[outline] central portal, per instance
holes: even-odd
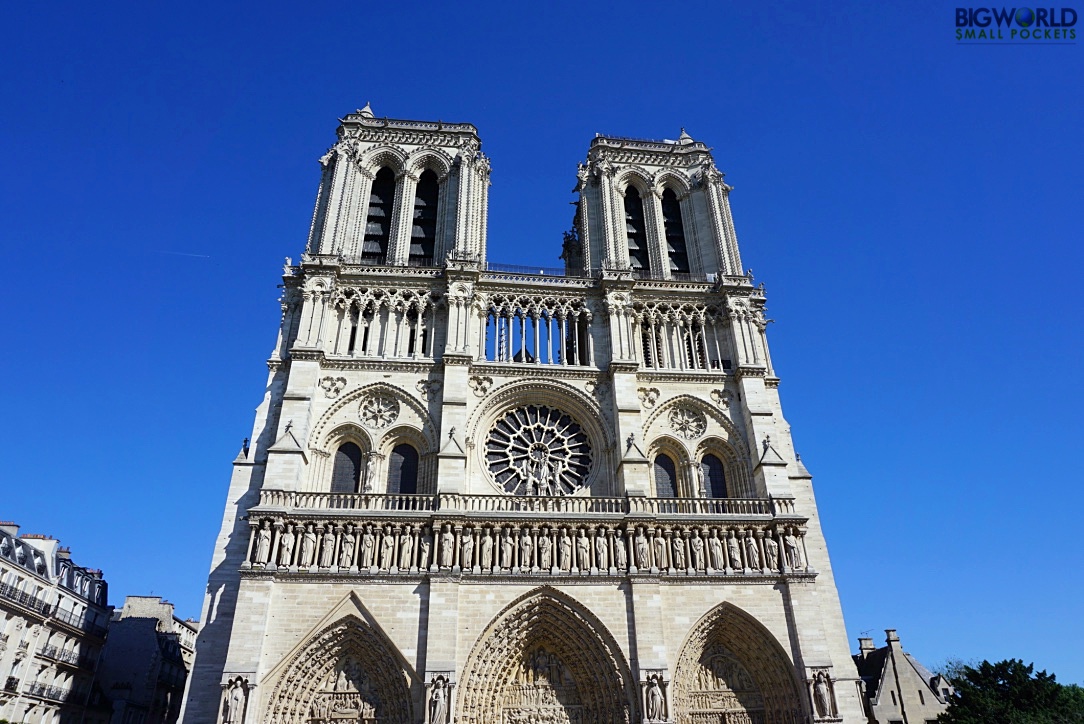
[[[552,589],[543,589],[513,603],[489,625],[470,655],[462,682],[458,721],[467,724],[630,724],[633,720],[636,699],[631,674],[617,644],[598,620],[572,600]]]
[[[505,687],[503,693],[501,719],[502,724],[585,724],[582,705],[576,683],[568,669],[557,655],[544,646],[540,645],[529,652]]]

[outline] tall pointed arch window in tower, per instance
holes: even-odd
[[[382,167],[377,173],[372,183],[364,237],[361,253],[363,263],[382,264],[386,263],[390,234],[395,192],[395,174],[389,167]]]
[[[707,496],[713,498],[724,498],[728,497],[726,484],[724,463],[714,454],[708,454],[703,457],[701,463],[704,476],[704,485]]]
[[[331,493],[353,493],[358,492],[362,466],[362,452],[358,445],[352,442],[346,442],[338,448],[335,454],[334,461],[331,488]]]
[[[659,453],[655,458],[653,468],[656,497],[661,498],[676,498],[677,478],[676,466],[672,458],[664,453]]]
[[[673,189],[667,188],[663,193],[661,202],[669,267],[671,274],[688,274],[690,270],[685,234],[682,220],[680,203]]]
[[[645,277],[650,275],[650,257],[647,242],[646,228],[643,202],[639,192],[635,187],[630,185],[625,192],[624,203],[629,259],[632,270],[637,276]]]
[[[417,451],[413,446],[404,443],[394,447],[389,457],[389,465],[387,483],[387,493],[391,495],[398,494],[405,494],[412,495],[417,493],[417,487],[419,455]]]
[[[436,175],[430,168],[421,174],[417,186],[414,207],[408,266],[432,266],[434,257],[437,225],[437,212],[439,200],[439,182]]]

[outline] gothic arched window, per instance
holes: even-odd
[[[673,189],[666,188],[663,193],[661,202],[664,226],[666,249],[671,273],[689,273],[690,269],[684,229],[682,220],[680,203]]]
[[[624,199],[624,205],[629,258],[631,267],[634,273],[645,276],[650,273],[650,257],[647,242],[646,228],[643,203],[639,191],[631,185],[626,188]]]
[[[389,465],[387,483],[387,494],[417,494],[418,467],[419,457],[416,449],[408,444],[400,444],[394,447],[389,457]]]
[[[358,491],[362,466],[362,451],[356,443],[348,442],[340,446],[335,453],[331,487],[331,493],[353,493]]]
[[[437,221],[437,211],[439,200],[439,182],[434,171],[428,169],[421,174],[416,189],[408,265],[432,265],[435,252]]]
[[[677,497],[677,480],[676,467],[673,459],[664,453],[660,453],[655,457],[654,464],[654,476],[656,493],[656,497],[663,498],[672,498]]]
[[[386,263],[390,234],[395,192],[395,174],[389,167],[382,167],[377,173],[372,183],[364,237],[361,253],[362,259],[381,264]]]
[[[712,454],[708,454],[703,457],[701,463],[704,474],[704,483],[706,495],[712,498],[724,498],[728,497],[725,475],[724,463],[716,456]]]

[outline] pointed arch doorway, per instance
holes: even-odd
[[[461,684],[457,721],[461,724],[629,724],[636,719],[636,697],[632,675],[616,642],[596,618],[571,599],[552,589],[541,589],[514,602],[492,621],[479,639],[470,655]]]
[[[782,648],[769,631],[753,618],[733,605],[724,603],[709,612],[693,627],[680,652],[673,682],[674,721],[678,724],[702,724],[718,722],[749,724],[803,724],[808,720],[793,666]]]

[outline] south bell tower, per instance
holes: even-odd
[[[743,274],[725,186],[707,147],[683,132],[676,141],[653,141],[597,136],[579,169],[577,213],[562,250],[563,269],[524,268],[487,262],[485,226],[489,165],[473,125],[377,119],[368,106],[342,120],[335,146],[321,159],[322,177],[307,248],[299,264],[286,263],[281,327],[250,446],[237,456],[212,565],[197,655],[183,712],[184,722],[327,724],[344,720],[401,724],[720,722],[859,722],[865,720],[809,474],[794,453],[767,348],[763,290]]]

